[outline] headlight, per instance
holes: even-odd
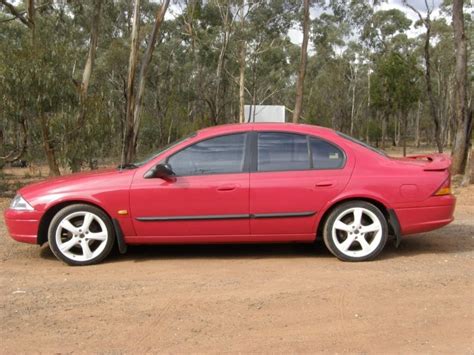
[[[10,205],[10,209],[16,210],[27,211],[32,211],[35,209],[19,194],[17,194],[12,201]]]

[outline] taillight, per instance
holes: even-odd
[[[449,176],[433,195],[438,196],[448,195],[452,193],[451,188],[451,180]]]

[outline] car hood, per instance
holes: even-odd
[[[17,191],[31,203],[41,197],[42,200],[44,196],[53,196],[64,195],[70,193],[82,193],[86,194],[93,191],[97,191],[105,189],[109,190],[114,188],[121,189],[129,186],[135,170],[104,169],[90,172],[77,173],[53,178],[49,178],[41,182],[30,184]]]

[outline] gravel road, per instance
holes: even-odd
[[[16,243],[8,237],[2,219],[0,228],[0,352],[95,353],[111,354],[157,352],[278,352],[427,353],[474,353],[474,186],[458,190],[458,202],[455,222],[437,231],[406,237],[398,249],[389,245],[377,261],[362,263],[344,263],[331,256],[322,243],[315,245],[248,245],[132,247],[125,256],[115,255],[102,264],[89,267],[69,267],[56,260],[48,248]],[[1,208],[7,208],[8,200],[0,199]]]

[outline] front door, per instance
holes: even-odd
[[[176,180],[168,182],[161,179],[146,179],[140,176],[134,179],[131,189],[131,208],[137,235],[145,237],[154,237],[156,242],[176,241],[199,237],[199,242],[212,241],[226,241],[236,236],[244,237],[249,235],[249,181],[248,164],[246,156],[247,132],[215,137],[198,142],[179,151],[168,158],[167,162],[176,175]]]

